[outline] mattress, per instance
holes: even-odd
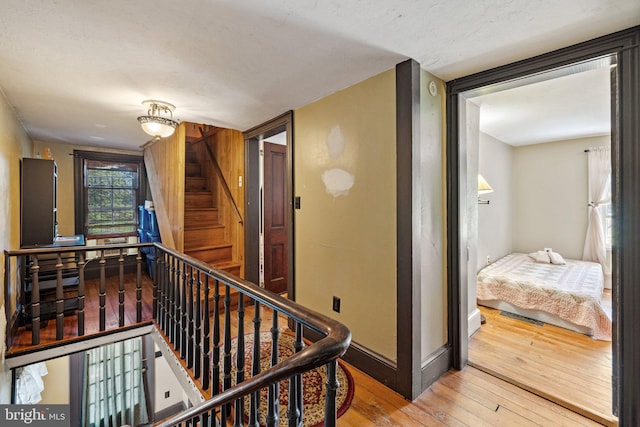
[[[539,311],[544,313],[548,323],[560,324],[568,322],[579,327],[573,329],[591,335],[594,339],[611,340],[611,319],[601,306],[602,293],[604,281],[601,264],[584,261],[566,260],[566,265],[538,263],[526,254],[512,253],[483,268],[478,274],[477,283],[478,304],[498,306],[497,302],[503,301],[517,308],[532,312]],[[549,322],[547,314],[558,318],[559,322]]]

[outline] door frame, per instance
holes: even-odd
[[[614,211],[614,232],[612,286],[613,290],[613,388],[614,414],[618,415],[620,425],[632,425],[640,409],[640,393],[636,390],[640,377],[640,334],[637,327],[640,321],[640,287],[635,286],[640,280],[640,239],[640,122],[640,25],[622,31],[552,52],[447,82],[447,151],[446,155],[447,181],[447,250],[449,310],[448,324],[450,341],[453,349],[453,367],[461,370],[468,362],[467,276],[466,262],[461,262],[469,242],[460,227],[468,221],[460,195],[466,194],[467,172],[462,160],[466,161],[466,143],[460,140],[459,125],[459,94],[474,89],[546,71],[574,63],[617,53],[618,99],[612,106],[612,199]]]
[[[266,138],[286,130],[287,149],[286,154],[287,158],[286,173],[288,178],[285,197],[288,202],[287,235],[287,264],[288,272],[287,297],[295,301],[294,231],[293,192],[294,188],[293,167],[294,146],[293,148],[293,111],[289,111],[273,119],[244,132],[245,142],[245,227],[244,241],[245,251],[245,279],[259,285],[260,272],[259,247],[259,240],[262,219],[260,211],[259,172],[259,137]]]

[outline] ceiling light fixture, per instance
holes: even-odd
[[[157,138],[165,138],[173,134],[179,123],[173,120],[172,116],[175,106],[166,102],[155,100],[146,100],[141,103],[146,106],[148,110],[146,115],[138,117],[137,119],[141,125],[142,129],[148,134]],[[170,117],[165,117],[160,114],[168,115]]]

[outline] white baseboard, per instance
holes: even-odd
[[[477,307],[469,314],[468,319],[468,335],[470,336],[472,335],[480,328],[481,324],[481,313],[480,311]]]

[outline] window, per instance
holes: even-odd
[[[137,206],[144,201],[144,185],[145,179],[143,161],[141,157],[104,153],[80,151],[73,151],[76,158],[75,166],[76,184],[75,198],[76,202],[76,234],[84,234],[88,239],[119,237],[136,235],[138,224]]]
[[[149,421],[143,379],[144,371],[144,351],[142,338],[138,337],[128,340],[104,345],[86,352],[85,357],[83,395],[82,426],[137,425],[145,424]]]

